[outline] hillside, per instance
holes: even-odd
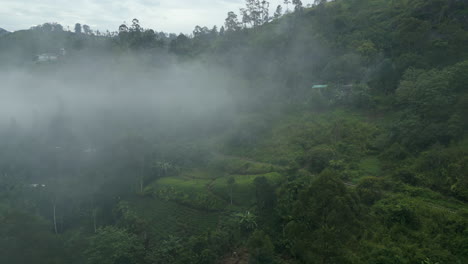
[[[8,31],[2,28],[0,28],[0,36],[10,33]]]
[[[0,142],[0,254],[0,263],[87,263],[91,264],[220,263],[414,263],[468,263],[468,118],[468,3],[455,0],[353,0],[320,1],[307,9],[294,0],[294,11],[272,17],[257,15],[261,2],[247,1],[243,18],[229,12],[223,28],[196,27],[192,35],[168,36],[142,27],[135,18],[131,26],[120,25],[119,32],[106,35],[48,31],[33,29],[11,33],[0,38],[0,66],[8,70],[5,78],[13,98],[21,97],[16,91],[27,90],[28,106],[4,108],[6,122],[0,126],[0,136],[10,139]],[[27,63],[34,54],[58,52],[62,47],[68,52],[55,63]]]

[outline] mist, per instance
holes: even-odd
[[[115,122],[128,129],[137,131],[142,124],[166,126],[171,123],[180,125],[196,122],[203,122],[222,115],[226,117],[233,113],[237,99],[232,90],[238,86],[237,80],[224,68],[197,62],[178,63],[174,60],[165,60],[163,66],[153,67],[139,61],[137,56],[128,55],[118,60],[110,58],[94,58],[52,67],[39,65],[26,69],[10,69],[0,73],[2,84],[0,91],[0,124],[4,128],[14,121],[23,129],[45,127],[58,115],[64,116],[75,132],[106,126],[105,122]],[[125,133],[125,131],[113,131],[113,133]]]
[[[151,1],[140,2],[137,17],[122,23],[119,12],[112,12],[113,31],[96,31],[113,7],[94,9],[101,14],[78,18],[86,8],[76,3],[65,8],[54,4],[56,10],[74,10],[75,15],[64,20],[71,28],[53,21],[15,32],[0,29],[0,263],[81,264],[354,263],[467,263],[468,161],[468,70],[466,1],[421,0],[417,1],[327,0],[305,1],[274,1],[246,0],[239,10],[238,1],[201,1],[197,7],[182,3],[174,5],[183,9],[179,15],[164,14],[181,25],[191,23],[198,13],[209,14],[219,7],[235,6],[234,10],[203,18],[224,26],[192,25],[192,34],[165,33],[153,22],[165,17],[155,13]],[[24,2],[14,6],[36,10],[37,14],[46,12]]]

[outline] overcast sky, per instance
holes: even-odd
[[[238,13],[239,8],[244,6],[244,0],[0,0],[0,27],[10,31],[29,28],[34,25],[41,24],[45,22],[57,22],[73,30],[74,23],[88,24],[94,29],[115,31],[122,22],[130,22],[134,18],[138,18],[143,28],[150,28],[160,31],[179,33],[190,33],[196,25],[212,27],[214,25],[222,25],[228,11],[234,11]],[[270,0],[270,14],[272,14],[278,4],[284,0]],[[304,5],[311,3],[314,0],[303,0]]]

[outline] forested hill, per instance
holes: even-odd
[[[169,34],[146,28],[135,18],[130,25],[117,25],[118,31],[101,33],[77,23],[72,33],[54,22],[0,36],[0,80],[4,80],[3,94],[12,98],[0,106],[0,194],[0,263],[113,264],[201,263],[334,263],[429,264],[468,263],[468,8],[468,2],[458,0],[349,0],[319,1],[305,8],[300,1],[288,1],[288,8],[279,5],[271,16],[266,2],[248,0],[240,12],[229,12],[222,28],[196,26],[192,35]],[[32,60],[38,54],[59,54],[52,59]],[[24,97],[29,101],[22,105],[13,102]]]

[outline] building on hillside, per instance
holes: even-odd
[[[47,53],[40,54],[35,56],[33,60],[34,62],[39,63],[50,63],[57,62],[62,58],[66,56],[66,51],[64,48],[60,49],[60,50],[59,54]]]
[[[34,188],[44,188],[47,186],[44,184],[39,184],[35,183],[33,184],[29,184],[29,187]]]
[[[313,84],[312,89],[324,89],[328,88],[328,85],[321,84],[319,85],[314,85]]]
[[[53,54],[49,54],[43,53],[45,54],[41,54],[34,57],[34,61],[37,63],[49,63],[58,61],[59,57],[58,55]]]

